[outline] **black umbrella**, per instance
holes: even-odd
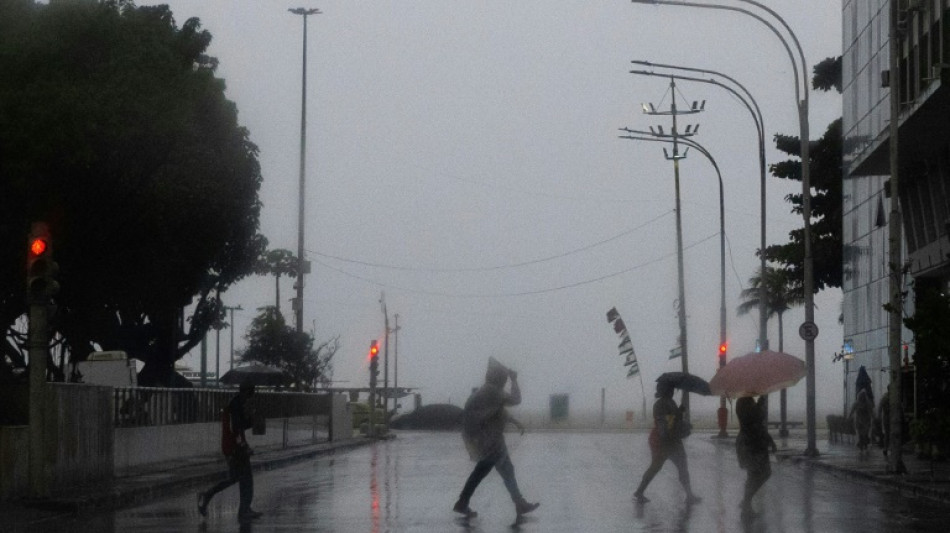
[[[283,370],[259,363],[253,363],[245,366],[234,367],[223,375],[219,380],[222,383],[236,385],[248,383],[258,386],[276,386],[287,385],[292,382],[292,378],[286,374]]]
[[[707,396],[712,394],[707,381],[697,376],[688,373],[680,372],[667,372],[659,376],[656,381],[659,383],[664,383],[681,390]]]

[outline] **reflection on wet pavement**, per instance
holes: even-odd
[[[797,532],[854,532],[943,531],[950,520],[950,507],[929,501],[906,498],[891,490],[787,462],[774,463],[774,474],[754,500],[753,513],[744,517],[739,508],[745,473],[738,468],[733,448],[711,442],[708,435],[695,434],[686,441],[693,486],[704,501],[688,506],[672,465],[665,465],[647,491],[650,503],[634,505],[631,494],[649,461],[646,434],[532,433],[511,441],[511,454],[524,495],[543,504],[536,512],[519,520],[500,478],[494,471],[482,482],[471,503],[479,516],[465,520],[450,510],[472,466],[457,433],[400,433],[397,439],[256,474],[254,507],[265,513],[261,519],[242,524],[237,521],[237,488],[230,488],[213,499],[205,519],[196,512],[195,489],[142,506],[99,515],[65,519],[57,525],[45,524],[41,531],[80,531],[84,533],[142,531],[257,532],[517,531],[558,532],[598,531]]]

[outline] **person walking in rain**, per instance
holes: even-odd
[[[651,453],[651,463],[643,475],[640,483],[634,495],[634,499],[639,503],[644,503],[650,501],[643,493],[656,474],[660,470],[667,459],[671,460],[678,470],[679,480],[686,492],[686,503],[691,504],[700,502],[701,498],[692,492],[686,454],[679,428],[683,422],[683,412],[677,405],[673,398],[674,388],[670,383],[659,381],[656,387],[656,400],[653,406],[654,426],[651,431],[648,440]]]
[[[523,433],[523,426],[507,413],[506,407],[517,405],[522,401],[516,373],[490,358],[485,383],[468,398],[463,410],[463,438],[469,454],[476,463],[461,492],[452,510],[471,518],[477,515],[469,506],[471,498],[478,485],[494,467],[501,476],[513,502],[518,516],[528,513],[536,509],[541,504],[528,502],[520,492],[504,437],[504,428],[508,422],[514,423]],[[509,377],[511,381],[510,393],[504,390]]]
[[[736,403],[736,413],[739,423],[739,432],[736,439],[736,448],[739,466],[747,471],[747,476],[744,489],[744,495],[741,505],[743,513],[751,512],[751,499],[771,476],[771,471],[769,451],[773,453],[777,451],[776,444],[767,430],[765,423],[766,418],[764,396],[757,402],[751,397],[743,397],[738,399]]]
[[[230,401],[222,419],[222,450],[228,463],[228,478],[218,483],[206,491],[199,492],[197,496],[197,507],[200,514],[206,516],[208,506],[214,495],[235,483],[239,483],[239,498],[238,519],[242,521],[260,518],[261,513],[253,510],[251,504],[253,497],[253,480],[250,459],[253,452],[247,442],[245,430],[252,427],[253,423],[245,408],[247,400],[254,395],[255,385],[248,383],[241,383],[238,394]]]
[[[856,400],[850,412],[849,417],[853,417],[853,422],[857,437],[857,447],[863,452],[867,450],[870,442],[870,433],[874,412],[874,404],[868,394],[867,389],[861,389],[858,393]]]

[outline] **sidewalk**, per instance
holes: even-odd
[[[51,497],[38,500],[24,500],[0,502],[0,513],[6,524],[35,526],[49,520],[56,520],[60,515],[110,510],[147,502],[178,491],[206,486],[220,480],[227,468],[222,456],[215,454],[162,463],[155,463],[118,472],[112,482],[73,488],[66,494],[55,494]],[[279,468],[288,464],[373,443],[373,439],[361,437],[340,441],[290,447],[285,449],[277,447],[256,448],[251,460],[254,472]]]
[[[862,479],[893,488],[914,496],[924,497],[950,504],[950,462],[933,462],[918,458],[909,445],[905,445],[902,458],[908,473],[901,475],[889,473],[887,460],[881,448],[873,444],[866,452],[860,452],[855,444],[846,442],[830,443],[827,437],[827,430],[818,430],[816,444],[819,454],[816,458],[803,455],[807,445],[807,435],[804,429],[789,430],[789,438],[779,438],[776,431],[770,431],[778,447],[777,459],[832,472],[839,475]],[[735,447],[735,430],[731,430],[728,439],[710,439],[721,445]]]

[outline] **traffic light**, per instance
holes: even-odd
[[[373,340],[370,347],[369,351],[370,367],[371,377],[375,377],[378,373],[378,355],[379,349],[377,340]]]
[[[29,301],[45,300],[59,292],[59,285],[55,278],[58,272],[58,266],[52,257],[52,241],[48,226],[43,222],[33,222],[28,240],[27,261],[27,293]]]
[[[719,364],[720,366],[724,366],[726,363],[727,349],[728,347],[727,342],[720,343],[718,352]]]

